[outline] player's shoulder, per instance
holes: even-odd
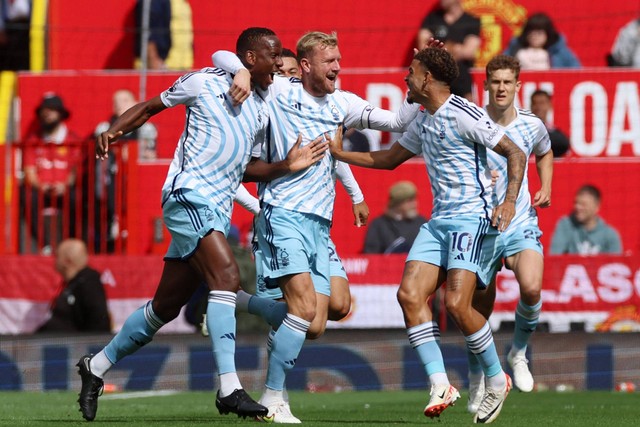
[[[528,124],[534,125],[540,129],[547,129],[541,119],[531,112],[531,110],[518,108],[518,119]]]
[[[451,95],[448,100],[448,103],[452,109],[456,112],[460,114],[459,118],[460,117],[477,121],[486,116],[486,112],[481,108],[474,103],[469,101],[466,99],[457,95]]]

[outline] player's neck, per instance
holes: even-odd
[[[500,108],[490,104],[487,107],[487,111],[491,119],[497,124],[503,126],[507,126],[517,118],[517,112],[513,104],[506,108]]]
[[[420,104],[432,115],[448,100],[451,95],[450,90],[430,90],[426,95],[423,100],[420,101]]]

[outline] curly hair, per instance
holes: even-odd
[[[298,41],[296,48],[298,62],[303,58],[307,58],[316,46],[320,46],[321,48],[332,47],[338,47],[338,42],[337,33],[334,32],[330,34],[317,31],[305,33]]]
[[[241,55],[245,53],[250,50],[254,50],[259,47],[260,44],[263,37],[272,36],[276,36],[275,32],[267,28],[259,27],[251,27],[244,30],[239,36],[237,40],[236,47],[236,54]]]
[[[414,57],[414,59],[419,61],[434,77],[437,80],[445,83],[450,86],[453,81],[459,76],[459,69],[452,55],[447,50],[438,48],[425,48],[417,53]]]
[[[521,46],[530,47],[527,38],[530,33],[535,30],[544,30],[547,36],[547,41],[543,47],[546,49],[553,45],[559,40],[560,36],[553,22],[549,16],[544,13],[535,13],[529,17],[524,27],[520,36],[518,37],[518,41]]]
[[[498,70],[510,70],[514,72],[516,80],[519,78],[520,70],[520,62],[515,58],[511,56],[505,55],[497,55],[488,62],[486,66],[486,78],[489,79],[490,75],[494,72]]]

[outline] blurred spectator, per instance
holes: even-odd
[[[193,31],[192,10],[188,0],[171,0],[171,18],[170,22],[171,42],[171,47],[165,62],[167,69],[174,70],[188,70],[193,68],[194,61],[193,40]]]
[[[118,168],[119,163],[115,155],[111,155],[104,161],[92,158],[90,160],[95,162],[95,168],[87,168],[95,172],[94,181],[90,180],[86,182],[94,182],[94,234],[95,252],[101,252],[105,245],[107,253],[113,252],[115,240],[119,233],[119,219],[117,215],[116,196],[116,188]],[[147,161],[156,159],[156,148],[157,130],[153,124],[147,122],[135,131],[120,137],[120,141],[138,142],[138,161]],[[96,138],[103,132],[107,130],[117,117],[136,104],[137,100],[132,92],[126,89],[120,89],[113,92],[112,103],[112,114],[108,121],[103,121],[97,125],[94,134]],[[125,144],[120,147],[123,151],[119,151],[122,153],[126,152]],[[106,218],[106,226],[103,222],[102,217]],[[90,200],[86,194],[84,200]],[[106,237],[106,245],[102,240]]]
[[[27,70],[30,68],[29,54],[29,41],[31,6],[31,0],[0,0],[0,70]]]
[[[616,66],[640,67],[640,18],[637,18],[627,24],[619,30],[609,58],[609,65]]]
[[[37,126],[27,134],[23,146],[23,162],[25,189],[24,200],[25,216],[30,219],[32,233],[45,254],[50,253],[53,240],[51,234],[55,229],[55,240],[59,241],[64,237],[75,236],[76,212],[76,182],[82,154],[79,137],[67,128],[65,122],[70,115],[61,98],[53,93],[46,93],[36,110]],[[46,217],[55,221],[56,226],[44,224],[41,231],[41,219]],[[25,198],[30,197],[30,202]]]
[[[546,70],[552,68],[576,68],[581,66],[580,61],[567,45],[564,36],[558,33],[553,22],[549,16],[543,13],[536,13],[529,17],[520,35],[512,39],[504,54],[516,57],[520,61],[522,70]]]
[[[150,0],[149,14],[149,32],[147,52],[147,68],[157,70],[166,69],[165,61],[167,58],[172,45],[171,32],[171,0]],[[146,0],[136,0],[136,27],[140,32],[136,35],[135,42],[135,54],[138,59],[141,55],[141,35],[143,23],[143,5]]]
[[[553,108],[551,95],[547,92],[543,90],[537,90],[532,93],[530,100],[531,102],[531,112],[537,116],[545,125],[549,134],[553,154],[554,158],[563,157],[570,149],[570,141],[566,134],[548,122],[549,115]]]
[[[363,253],[378,254],[404,253],[408,252],[416,237],[421,226],[428,220],[418,213],[417,187],[411,181],[400,181],[391,186],[389,193],[389,200],[385,213],[372,221],[369,225],[365,239]]]
[[[574,211],[568,216],[562,217],[557,224],[552,238],[550,252],[552,254],[574,254],[587,255],[610,254],[622,254],[621,240],[617,231],[598,216],[601,200],[600,190],[591,185],[584,185],[577,191],[574,201]]]
[[[460,73],[458,78],[453,83],[451,87],[452,93],[472,100],[472,82],[470,70],[474,65],[481,44],[480,33],[480,19],[465,12],[462,5],[461,0],[440,0],[439,7],[427,14],[423,21],[417,37],[417,49],[426,48],[428,40],[432,37],[441,40],[456,60]]]
[[[104,288],[100,278],[100,273],[88,266],[88,255],[86,246],[83,241],[75,239],[68,239],[61,242],[56,251],[55,258],[55,269],[61,276],[63,281],[60,291],[52,303],[50,319],[39,328],[37,332],[110,332],[111,325]]]

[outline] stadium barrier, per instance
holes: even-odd
[[[338,331],[332,330],[319,340],[307,343],[297,360],[296,367],[288,374],[287,387],[292,390],[300,390],[337,392],[343,390],[403,390],[427,388],[427,378],[415,352],[409,344],[404,330]],[[613,390],[614,384],[629,382],[638,384],[640,380],[640,350],[636,344],[637,337],[630,334],[590,334],[574,332],[570,334],[535,333],[528,351],[528,358],[539,389],[549,388],[587,390]],[[215,367],[209,339],[195,334],[185,335],[158,335],[151,344],[123,360],[111,369],[106,379],[108,390],[117,391],[147,390],[215,390],[217,381]],[[74,365],[82,354],[99,351],[108,341],[110,336],[77,335],[73,336],[37,336],[2,339],[0,343],[0,390],[79,390],[80,384]],[[236,363],[241,381],[247,390],[262,390],[267,365],[264,335],[239,334],[236,355]],[[467,360],[462,334],[448,333],[442,336],[441,345],[450,380],[458,387],[467,388]],[[510,335],[496,334],[494,338],[505,368]]]
[[[640,259],[630,256],[611,256],[607,257],[549,256],[546,263],[542,299],[541,329],[553,332],[567,332],[571,330],[583,330],[589,332],[640,332]],[[340,322],[330,322],[328,327],[336,329],[381,329],[404,328],[402,313],[396,299],[396,293],[404,265],[404,255],[361,255],[344,257],[343,263],[350,279],[352,305],[350,314]],[[59,280],[49,256],[4,256],[0,269],[3,284],[0,288],[0,335],[30,334],[48,319],[49,305],[59,288]],[[97,255],[92,257],[91,264],[102,273],[112,320],[112,330],[117,331],[132,312],[153,297],[162,269],[162,262],[159,256],[137,256]],[[504,270],[498,275],[496,302],[490,324],[494,330],[511,330],[519,297],[518,286],[511,271]],[[194,329],[181,316],[161,330],[166,333],[190,332]],[[442,330],[455,329],[446,317],[441,300],[437,300],[433,305]]]

